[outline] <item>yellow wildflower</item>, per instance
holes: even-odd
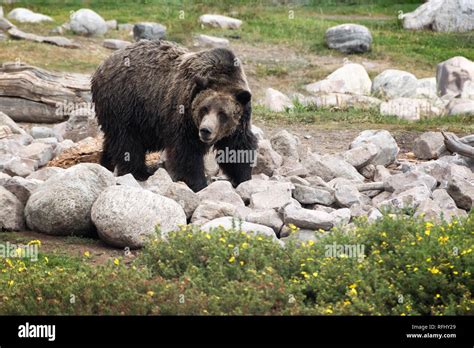
[[[114,263],[117,267],[120,263],[120,262],[118,258],[116,258],[114,259]]]
[[[235,262],[235,257],[233,256],[231,256],[228,260],[229,263],[231,263]]]
[[[90,257],[90,252],[89,251],[85,251],[84,254],[85,257]]]
[[[148,291],[147,294],[147,296],[152,297],[153,297],[155,293],[152,291]]]

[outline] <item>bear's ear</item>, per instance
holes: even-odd
[[[195,78],[195,82],[196,86],[199,91],[205,90],[209,85],[209,79],[205,77],[201,76],[196,76]]]
[[[251,94],[249,91],[245,90],[240,90],[242,91],[238,91],[235,96],[238,102],[242,104],[242,105],[246,105],[251,99]]]

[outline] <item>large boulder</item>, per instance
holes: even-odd
[[[340,24],[342,25],[335,26],[328,29],[325,34],[325,39],[329,48],[335,49],[341,52],[349,54],[354,53],[362,53],[370,51],[372,42],[372,36],[368,28],[364,26],[356,24]]]
[[[143,39],[148,40],[159,40],[163,38],[166,33],[166,27],[158,23],[150,22],[142,22],[134,25],[133,30],[133,36],[136,42]]]
[[[371,91],[372,82],[366,70],[362,65],[354,63],[349,63],[336,70],[325,78],[327,79],[310,84],[305,87],[308,92],[316,94],[321,93],[347,93],[361,95],[370,95]]]
[[[51,17],[38,13],[36,13],[28,9],[24,8],[16,8],[9,12],[9,13],[7,17],[12,20],[14,20],[21,23],[37,23],[45,21],[50,22],[54,21]]]
[[[416,157],[419,159],[427,160],[436,159],[440,157],[442,153],[446,151],[444,144],[444,138],[441,132],[425,132],[416,139],[414,143],[413,151]]]
[[[399,148],[395,140],[389,132],[385,130],[366,130],[361,132],[357,138],[351,143],[350,147],[351,149],[362,146],[366,144],[371,144],[375,145],[379,149],[378,153],[371,161],[372,164],[386,166],[394,162],[399,152]]]
[[[201,201],[208,200],[213,201],[224,202],[229,203],[235,206],[244,206],[245,204],[241,198],[236,192],[229,181],[215,181],[208,186],[197,193],[197,195]]]
[[[98,197],[92,207],[91,214],[92,221],[96,227],[100,238],[107,243],[113,246],[122,248],[126,247],[133,248],[141,248],[149,238],[155,236],[155,229],[158,225],[162,235],[165,236],[170,232],[178,229],[180,225],[186,225],[186,216],[183,210],[179,204],[169,198],[158,195],[143,189],[126,186],[113,186],[104,190]]]
[[[403,97],[410,97],[414,95],[418,86],[418,81],[416,77],[412,74],[408,72],[399,70],[391,69],[387,69],[375,77],[372,84],[372,93],[374,94],[383,96],[388,98]]]
[[[467,81],[474,82],[474,62],[473,62],[466,58],[461,56],[456,56],[438,64],[436,77],[438,90],[441,96],[448,95],[452,97],[458,97],[462,94],[464,86]]]
[[[431,29],[440,32],[466,32],[474,29],[474,22],[472,18],[474,11],[474,3],[469,0],[430,0],[416,9],[415,11],[402,15],[403,27],[406,29],[418,30],[423,29]]]
[[[449,115],[474,115],[474,100],[466,99],[459,99],[455,98],[450,101],[447,106],[447,111]]]
[[[285,158],[290,158],[297,161],[299,158],[298,147],[300,143],[299,139],[294,136],[285,130],[282,130],[272,136],[270,140],[272,148],[282,156]]]
[[[97,164],[83,163],[69,168],[63,172],[53,176],[32,193],[26,205],[25,212],[26,221],[30,229],[47,234],[58,235],[90,235],[94,230],[90,214],[92,206],[99,195],[106,187],[115,185],[115,180],[111,172]]]
[[[98,14],[92,10],[88,9],[80,9],[80,10],[73,12],[70,18],[70,29],[76,34],[87,36],[100,36],[106,33],[108,28],[106,23],[104,19]]]
[[[201,34],[197,36],[195,40],[196,40],[195,45],[201,47],[228,47],[230,44],[229,40],[224,38],[217,37]]]

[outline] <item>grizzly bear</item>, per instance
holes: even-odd
[[[145,153],[166,150],[166,166],[176,181],[183,181],[196,192],[207,186],[204,168],[204,156],[212,146],[218,151],[255,151],[257,146],[256,136],[251,132],[251,95],[246,76],[239,61],[231,50],[221,48],[192,52],[171,42],[142,40],[114,53],[99,66],[92,79],[92,97],[98,122],[104,134],[104,140],[101,164],[112,171],[116,168],[119,176],[130,172],[137,180],[146,180],[154,171],[145,164]],[[235,186],[250,179],[253,162],[220,161],[219,166]]]

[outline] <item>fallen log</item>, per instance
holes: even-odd
[[[14,121],[19,122],[46,123],[57,123],[66,120],[67,116],[57,112],[57,108],[44,103],[13,97],[0,97],[0,110],[10,116]]]
[[[474,159],[474,147],[469,145],[471,139],[471,136],[464,138],[464,141],[456,136],[451,134],[447,134],[444,132],[442,132],[446,148],[451,152],[455,152],[463,156],[469,157]]]
[[[52,44],[58,46],[67,48],[71,48],[75,49],[80,47],[80,45],[67,38],[59,36],[42,36],[30,33],[26,33],[20,30],[15,27],[12,27],[7,31],[10,36],[15,39],[19,39],[36,42]]]

